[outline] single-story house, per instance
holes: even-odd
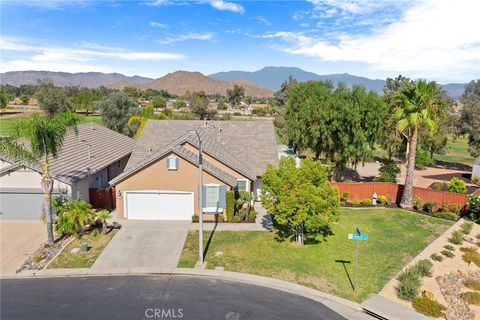
[[[68,132],[57,158],[49,158],[50,168],[50,173],[54,181],[54,195],[89,201],[89,188],[97,189],[109,187],[109,181],[124,171],[135,144],[135,140],[92,122],[78,125],[78,135],[72,129]],[[29,167],[17,164],[7,157],[0,155],[0,220],[36,220],[41,218],[43,207],[43,199],[41,187],[41,180],[43,172],[42,168],[34,166]]]
[[[258,197],[262,181],[261,176],[269,164],[278,165],[278,160],[273,123],[269,121],[203,121],[199,120],[189,121],[184,120],[168,121],[148,120],[141,136],[137,142],[124,172],[110,182],[116,187],[117,199],[116,207],[119,218],[136,219],[184,220],[190,220],[194,214],[199,214],[199,168],[199,141],[196,132],[200,137],[203,153],[203,211],[206,219],[212,219],[215,214],[224,213],[226,191],[236,188],[250,192]]]
[[[472,180],[475,177],[479,177],[480,179],[480,156],[478,156],[474,161],[472,168]]]

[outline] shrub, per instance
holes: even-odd
[[[422,210],[424,206],[424,201],[420,198],[416,197],[414,200],[414,208],[417,210]]]
[[[443,211],[447,211],[455,213],[458,217],[460,215],[462,207],[458,204],[453,204],[449,205],[448,203],[445,203],[443,207]]]
[[[472,177],[472,182],[476,183],[480,183],[480,176],[477,175],[477,176]]]
[[[341,195],[340,201],[344,203],[348,201],[349,192],[343,192],[342,197]]]
[[[480,281],[470,278],[465,281],[466,288],[467,287],[474,290],[479,291],[480,291]]]
[[[478,250],[474,247],[462,247],[461,246],[460,251],[465,253],[466,252],[475,252]]]
[[[364,206],[371,206],[372,204],[372,200],[370,199],[366,199],[362,200],[361,204]]]
[[[195,214],[193,215],[192,216],[192,222],[196,223],[199,222],[199,216]]]
[[[412,300],[412,307],[418,312],[426,315],[429,316],[437,318],[441,316],[442,316],[442,311],[446,310],[447,308],[435,300],[428,298],[429,297],[419,296],[421,297],[417,297]]]
[[[35,263],[39,263],[42,259],[43,258],[43,254],[39,252],[38,252],[34,254],[33,253],[32,260]]]
[[[226,194],[226,209],[227,221],[232,221],[232,220],[234,216],[235,198],[235,194],[234,191],[227,191]]]
[[[453,251],[456,249],[452,246],[447,244],[447,245],[444,246],[445,249],[452,251]]]
[[[458,245],[462,244],[463,240],[463,234],[460,230],[456,230],[452,232],[451,237],[447,240],[450,242],[456,245]]]
[[[448,190],[448,185],[446,183],[442,182],[435,182],[430,185],[430,187],[431,189],[436,190]]]
[[[410,301],[418,295],[418,291],[420,287],[421,283],[419,275],[417,271],[413,268],[409,268],[401,273],[398,278],[399,283],[396,288],[397,296],[403,300]]]
[[[433,214],[433,217],[439,218],[447,220],[454,221],[458,220],[458,215],[452,212],[437,212]]]
[[[448,185],[448,191],[456,193],[460,193],[462,194],[467,193],[467,188],[466,183],[462,180],[456,177],[453,177],[450,181]]]
[[[480,222],[480,194],[479,196],[475,196],[473,195],[469,197],[468,204],[470,218],[478,223]]]
[[[355,199],[353,200],[351,200],[350,203],[352,206],[358,206],[360,205],[360,201]]]
[[[375,181],[382,182],[391,182],[396,183],[397,179],[396,178],[399,173],[400,175],[400,169],[399,167],[393,160],[389,159],[383,159],[381,160],[382,164],[378,171],[379,171],[379,175],[375,180]]]
[[[467,235],[470,234],[471,231],[473,227],[473,224],[469,222],[467,222],[465,221],[460,227],[463,233]]]
[[[432,254],[430,257],[432,260],[440,262],[443,261],[443,257],[440,255],[436,253]]]
[[[456,255],[451,251],[447,250],[443,250],[442,249],[441,254],[448,258],[452,258]]]
[[[462,299],[469,304],[477,305],[480,306],[480,292],[466,292],[462,294]]]
[[[435,210],[436,206],[436,202],[432,201],[429,201],[425,203],[423,207],[423,210],[428,213],[433,213]]]
[[[377,202],[380,204],[387,204],[387,197],[382,195],[380,195],[379,197],[378,195]]]
[[[58,218],[55,224],[55,230],[59,233],[63,235],[75,235],[79,236],[85,227],[89,224],[94,222],[95,218],[95,214],[90,204],[82,200],[70,200],[67,201],[56,209],[56,213]]]
[[[432,166],[434,162],[432,158],[433,157],[430,157],[429,153],[423,150],[419,149],[420,150],[417,150],[415,158],[415,169],[419,170],[423,170],[427,167]]]
[[[241,116],[242,115],[241,112],[234,112],[233,115],[236,116]]]
[[[433,265],[431,261],[426,259],[424,259],[419,261],[411,268],[414,268],[419,275],[423,277],[431,277],[432,273],[431,274],[431,269]]]
[[[468,263],[470,263],[472,262],[479,267],[480,267],[480,254],[476,252],[475,252],[467,251],[469,252],[465,252],[463,256],[463,260]]]

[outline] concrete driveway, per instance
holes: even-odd
[[[160,268],[166,271],[176,268],[191,222],[189,221],[172,221],[132,220],[121,221],[122,227],[102,253],[92,267],[94,269],[143,268],[147,268],[151,267]]]
[[[0,259],[1,275],[14,274],[28,256],[34,252],[42,243],[46,241],[46,225],[41,221],[0,221]]]

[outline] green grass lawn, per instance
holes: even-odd
[[[12,125],[18,118],[0,118],[0,136],[6,136],[10,134]],[[79,115],[80,119],[80,122],[93,122],[102,125],[102,121],[101,116],[97,115],[93,115],[87,116],[83,115]]]
[[[72,241],[55,260],[50,263],[47,269],[64,268],[90,268],[103,251],[106,246],[117,232],[116,228],[107,234],[102,233],[100,228],[98,232],[90,232]],[[86,252],[80,251],[74,254],[70,252],[74,248],[79,248],[81,243],[87,242],[91,248]]]
[[[317,244],[311,244],[299,247],[289,242],[277,242],[274,233],[264,232],[215,232],[207,251],[206,259],[209,270],[221,265],[226,270],[261,275],[291,281],[359,302],[378,292],[402,267],[453,223],[399,209],[365,209],[359,210],[343,208],[338,222],[333,225],[334,235]],[[198,232],[189,232],[178,267],[194,267],[197,258]],[[357,280],[357,291],[353,291],[352,286],[354,271],[355,241],[347,239],[347,234],[354,232],[356,227],[369,235],[369,240],[359,242],[359,270]],[[204,238],[206,244],[211,233],[205,231]],[[221,256],[214,256],[217,251],[224,252]]]

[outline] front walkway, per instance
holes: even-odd
[[[170,221],[148,220],[126,220],[121,223],[122,227],[105,249],[91,268],[95,270],[107,270],[119,268],[125,269],[138,268],[156,268],[159,270],[169,271],[176,268],[191,222],[189,221]]]

